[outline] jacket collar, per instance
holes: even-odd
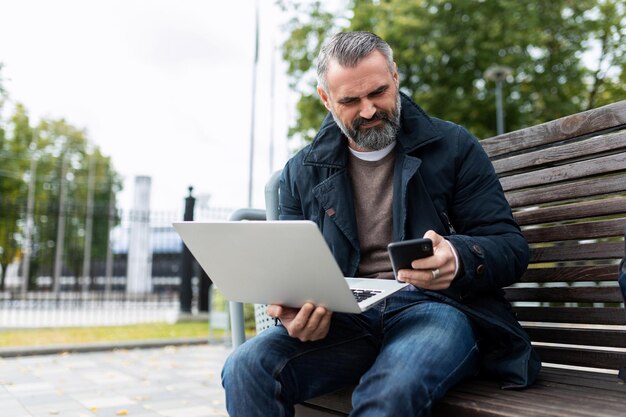
[[[402,107],[401,116],[401,127],[397,137],[397,152],[409,153],[426,144],[442,138],[440,131],[433,123],[430,117],[416,104],[407,96],[401,92]],[[331,168],[342,168],[346,166],[348,157],[347,140],[329,112],[325,118],[321,127],[310,146],[303,160],[304,165],[316,165]]]

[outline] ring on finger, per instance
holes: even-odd
[[[433,269],[432,271],[431,269],[432,279],[433,281],[437,279],[438,278],[440,274],[440,270],[438,269]]]

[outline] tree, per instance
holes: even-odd
[[[595,64],[595,68],[592,72],[588,104],[588,108],[604,105],[626,96],[626,4],[610,1],[602,1],[597,8],[598,17],[592,24],[593,38],[599,51]]]
[[[94,164],[93,194],[96,210],[93,221],[92,257],[102,259],[106,256],[109,232],[109,207],[115,200],[115,195],[121,188],[121,180],[113,168],[109,157],[104,156],[97,147],[90,148],[85,131],[76,128],[63,120],[43,120],[33,128],[24,105],[17,104],[13,115],[8,121],[0,123],[0,263],[2,270],[0,288],[4,289],[7,266],[18,258],[25,241],[25,227],[27,220],[26,206],[31,167],[37,166],[34,191],[35,199],[33,214],[34,226],[31,238],[33,254],[30,264],[29,283],[39,270],[47,267],[49,276],[54,262],[55,245],[62,244],[64,256],[63,263],[77,276],[81,276],[85,241],[86,206],[89,183],[89,165]],[[65,238],[63,242],[56,242],[60,195],[62,181],[67,187],[67,204],[64,210],[67,220],[65,228]]]
[[[76,277],[81,276],[85,243],[86,207],[89,182],[89,166],[92,162],[95,167],[93,197],[96,208],[93,223],[91,254],[93,259],[105,259],[109,234],[109,206],[114,203],[115,195],[121,188],[121,181],[118,174],[113,169],[110,158],[103,155],[97,146],[90,149],[85,131],[78,129],[62,120],[42,120],[37,127],[42,151],[39,158],[38,178],[36,192],[34,249],[37,255],[33,260],[31,270],[34,277],[39,268],[51,269],[55,262],[54,258],[56,245],[63,244],[63,264]],[[67,190],[64,211],[66,217],[64,242],[57,242],[59,204],[61,197],[61,189],[64,181]]]
[[[624,74],[625,70],[626,14],[624,5],[618,0],[556,0],[549,2],[534,0],[522,2],[511,0],[478,1],[474,0],[424,0],[412,2],[401,0],[353,0],[348,2],[343,15],[324,11],[320,0],[303,5],[283,1],[282,6],[296,16],[287,25],[290,35],[283,46],[283,54],[293,86],[302,94],[297,106],[298,120],[290,131],[290,136],[301,136],[310,140],[326,113],[315,92],[315,80],[310,70],[323,40],[339,29],[372,31],[384,38],[393,48],[403,91],[408,94],[431,115],[463,124],[480,138],[495,135],[496,115],[493,82],[485,80],[485,72],[491,65],[505,65],[514,71],[505,86],[504,103],[507,130],[513,130],[547,121],[621,99],[625,96]],[[589,63],[589,51],[599,50],[594,62]],[[299,18],[306,13],[310,18]]]
[[[24,175],[26,161],[18,156],[28,150],[32,139],[32,132],[23,129],[24,116],[23,107],[18,105],[9,125],[5,127],[5,123],[0,123],[0,196],[3,208],[0,217],[0,267],[2,271],[0,278],[0,289],[4,289],[8,266],[14,261],[19,252],[19,227],[23,208],[17,203],[24,194],[25,188]],[[0,85],[0,100],[4,100],[4,92]],[[12,131],[12,138],[7,138],[7,130]]]

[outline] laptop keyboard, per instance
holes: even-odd
[[[351,289],[351,290],[357,301],[358,302],[360,302],[369,298],[382,292],[381,290],[375,290],[355,289]]]

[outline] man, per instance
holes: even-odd
[[[432,239],[435,255],[413,261],[412,268],[399,271],[397,279],[411,284],[408,291],[401,291],[359,315],[336,313],[307,303],[298,310],[275,305],[268,306],[268,314],[280,320],[281,324],[256,336],[233,353],[225,365],[222,376],[230,416],[292,416],[294,404],[354,383],[352,416],[429,416],[432,405],[454,385],[482,370],[498,376],[506,387],[522,387],[531,383],[541,367],[527,337],[514,318],[500,288],[516,282],[527,267],[529,248],[514,220],[492,166],[477,140],[460,126],[428,117],[417,105],[399,91],[398,75],[390,46],[374,34],[364,32],[338,33],[324,46],[318,58],[318,92],[329,113],[313,142],[288,161],[280,179],[280,219],[308,219],[317,223],[345,276],[394,278],[386,249],[388,242],[423,237]]]

